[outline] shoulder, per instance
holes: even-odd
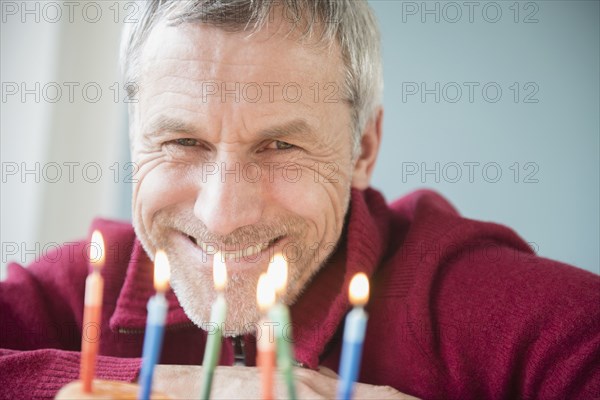
[[[418,292],[427,290],[428,301],[435,300],[436,296],[445,295],[463,300],[477,300],[477,305],[489,304],[499,306],[508,302],[513,307],[519,307],[514,302],[518,300],[526,302],[529,308],[535,306],[536,302],[546,305],[554,302],[551,312],[561,303],[553,298],[559,295],[579,304],[592,303],[600,298],[600,277],[584,270],[560,262],[537,256],[525,240],[508,227],[494,223],[478,221],[462,217],[450,203],[440,195],[431,191],[418,191],[394,202],[390,206],[399,221],[403,221],[405,227],[402,233],[403,240],[388,249],[387,261],[384,266],[393,275],[411,276],[412,288]]]
[[[103,235],[106,250],[107,267],[111,264],[123,264],[128,265],[136,238],[134,230],[130,222],[107,219],[99,218],[95,218],[90,227],[88,236],[90,236],[94,230],[98,230]]]
[[[97,229],[103,236],[105,248],[105,255],[108,262],[115,261],[119,264],[128,263],[135,240],[135,234],[132,226],[128,222],[97,218],[90,224],[88,237],[64,242],[38,254],[35,260],[25,269],[17,263],[9,263],[8,275],[18,276],[24,274],[44,280],[68,282],[73,279],[79,279],[83,276],[87,275],[89,262],[90,241],[91,233]]]
[[[116,220],[101,218],[94,218],[89,229],[90,235],[92,231],[99,230],[105,238],[111,241],[122,241],[133,240],[135,236],[134,230],[130,222],[126,221]]]
[[[579,390],[591,390],[591,380],[578,381],[582,374],[589,377],[599,372],[589,361],[600,354],[600,277],[579,268],[537,256],[525,241],[508,227],[493,223],[471,220],[460,216],[449,202],[435,192],[421,191],[391,203],[390,207],[404,228],[403,239],[388,249],[388,256],[381,270],[379,296],[384,303],[392,302],[406,310],[404,319],[420,329],[416,339],[424,353],[439,366],[440,374],[446,376],[456,395],[478,393],[485,396],[500,391],[509,397],[536,397],[536,393],[545,393],[551,399],[558,393],[578,395]],[[443,372],[451,364],[456,371],[448,375]],[[486,382],[474,388],[472,381]]]

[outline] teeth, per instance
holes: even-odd
[[[239,251],[225,251],[223,252],[225,259],[238,259],[244,257],[249,257],[255,255],[259,253],[268,247],[270,243],[268,242],[266,243],[251,245]]]
[[[235,251],[223,251],[221,252],[226,259],[238,259],[244,257],[249,257],[259,253],[269,247],[272,242],[265,242],[263,243],[250,245],[243,249]],[[216,246],[212,244],[208,244],[201,242],[197,245],[206,253],[213,253],[217,250]]]

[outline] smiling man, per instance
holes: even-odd
[[[256,334],[263,334],[255,299],[258,278],[274,254],[282,252],[289,261],[290,275],[284,300],[291,308],[299,397],[333,398],[339,364],[343,319],[349,308],[347,289],[353,274],[364,271],[370,278],[373,292],[367,307],[369,319],[357,398],[403,398],[402,392],[424,398],[594,398],[600,394],[600,312],[600,279],[591,273],[536,256],[523,240],[507,227],[465,219],[440,195],[426,191],[416,192],[389,204],[369,184],[381,140],[382,110],[380,102],[382,86],[378,28],[368,4],[361,1],[147,1],[142,19],[124,33],[122,69],[137,101],[130,108],[131,157],[138,167],[133,193],[133,225],[97,219],[92,226],[106,236],[105,289],[98,374],[100,378],[134,381],[138,374],[148,298],[152,294],[151,261],[159,248],[167,252],[172,268],[172,288],[163,352],[155,377],[155,386],[180,398],[199,395],[201,364],[214,293],[211,266],[217,250],[226,258],[229,278],[225,295],[229,306],[220,365],[230,366],[236,361],[247,365],[218,369],[213,394],[227,398],[259,398],[256,367]],[[2,289],[0,384],[7,395],[30,394],[50,397],[65,383],[77,379],[81,333],[88,333],[81,316],[87,261],[80,251],[72,256],[43,260],[25,269],[13,263]]]
[[[380,68],[374,68],[371,78],[374,82],[367,92],[353,95],[345,86],[345,77],[349,75],[338,44],[334,41],[323,42],[324,26],[316,25],[307,29],[314,31],[304,37],[302,27],[293,28],[277,8],[270,13],[265,26],[251,34],[210,25],[193,22],[205,9],[185,17],[189,22],[175,22],[165,15],[138,46],[129,48],[129,57],[138,60],[138,65],[127,64],[128,72],[137,76],[139,104],[132,109],[133,160],[139,168],[133,196],[134,224],[137,236],[150,256],[159,248],[167,249],[173,266],[173,287],[189,317],[199,325],[208,321],[210,304],[214,296],[212,288],[212,255],[219,249],[229,260],[230,281],[226,293],[227,303],[237,305],[227,320],[228,329],[244,334],[259,318],[254,296],[259,275],[266,271],[269,259],[277,251],[292,259],[287,301],[293,302],[332,252],[341,234],[349,205],[351,186],[361,189],[367,188],[379,141],[380,111],[374,109],[380,89]],[[366,124],[353,120],[353,110],[369,116],[359,155],[353,148],[353,136]],[[363,37],[368,47],[374,47],[375,35]],[[371,97],[367,105],[353,97]],[[320,92],[331,87],[328,100]],[[178,15],[176,6],[171,15]]]

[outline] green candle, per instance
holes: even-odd
[[[277,323],[275,326],[275,334],[277,350],[277,365],[283,374],[290,398],[294,400],[296,399],[296,395],[293,371],[293,351],[291,342],[291,328],[288,308],[283,304],[279,302],[273,306],[269,312],[269,319]]]
[[[294,380],[293,367],[294,354],[291,339],[291,331],[290,316],[288,308],[281,302],[281,298],[285,291],[287,284],[287,262],[281,254],[276,254],[269,266],[268,273],[275,287],[279,301],[270,308],[268,316],[271,321],[276,322],[275,329],[275,334],[277,350],[277,365],[283,374],[290,398],[296,400],[296,393]]]
[[[208,333],[203,362],[203,381],[201,399],[209,399],[210,395],[214,371],[219,360],[222,341],[222,327],[226,318],[227,306],[223,292],[226,284],[227,276],[225,263],[221,259],[221,253],[214,254],[213,267],[213,272],[215,287],[218,293],[216,299],[211,308],[211,314],[209,322],[211,326],[215,327],[215,331]]]

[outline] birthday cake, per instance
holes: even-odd
[[[113,400],[128,399],[137,399],[140,388],[137,384],[115,381],[93,380],[93,389],[91,393],[84,392],[82,381],[74,381],[63,387],[57,394],[55,398],[60,400],[71,399],[79,399],[83,400],[92,399],[109,399]],[[153,391],[149,398],[159,400],[171,398],[167,395]]]

